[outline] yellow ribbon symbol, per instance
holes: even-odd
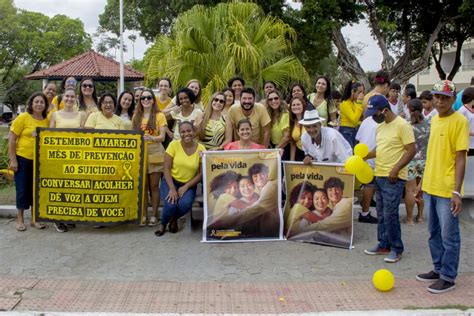
[[[123,166],[124,174],[122,177],[122,180],[131,180],[133,179],[130,173],[132,166],[130,162],[129,161],[125,161],[127,162],[124,162],[122,168]]]

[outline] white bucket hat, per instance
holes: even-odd
[[[299,124],[304,125],[312,125],[325,121],[325,119],[319,116],[319,112],[316,110],[312,110],[308,111],[305,111],[303,119],[299,121]]]

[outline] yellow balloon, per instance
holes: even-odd
[[[345,164],[344,166],[347,172],[351,174],[355,174],[357,171],[357,170],[362,168],[364,164],[364,162],[362,158],[358,156],[354,155],[346,159]]]
[[[366,157],[369,152],[369,149],[367,145],[363,143],[358,143],[354,148],[354,154],[362,158]]]
[[[395,281],[394,275],[388,270],[386,269],[380,269],[374,273],[372,280],[374,285],[377,290],[382,291],[388,291],[392,289],[394,285]]]
[[[357,170],[355,174],[358,181],[364,184],[370,183],[373,179],[374,177],[374,173],[372,169],[368,163],[366,162],[364,162],[363,166]]]

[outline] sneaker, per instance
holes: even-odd
[[[386,248],[381,248],[377,246],[373,247],[375,248],[369,249],[365,249],[364,252],[365,254],[370,255],[385,255],[390,253],[390,250]]]
[[[416,277],[417,280],[423,282],[432,282],[436,281],[440,278],[440,274],[433,271],[429,271],[431,272],[420,274],[419,273]]]
[[[157,218],[158,217],[153,216],[152,215],[148,224],[149,228],[150,227],[156,226],[158,221]]]
[[[65,224],[61,223],[55,223],[53,224],[57,232],[62,233],[67,232],[67,228]]]
[[[402,254],[397,252],[393,250],[394,251],[390,251],[390,252],[386,258],[384,258],[384,261],[389,263],[393,263],[398,262],[401,258]]]
[[[374,217],[369,213],[370,214],[368,214],[364,216],[361,214],[359,214],[359,216],[358,221],[364,223],[376,224],[378,223],[378,219]]]
[[[428,291],[435,294],[441,294],[449,291],[455,288],[455,283],[444,280],[440,278],[440,279],[433,284],[427,288]]]

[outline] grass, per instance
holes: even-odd
[[[431,309],[447,310],[450,309],[465,311],[469,310],[474,308],[474,306],[456,305],[442,305],[440,306],[426,307],[408,306],[403,309],[408,310],[410,310]]]
[[[5,185],[1,187],[0,188],[0,204],[5,205],[15,205],[16,203],[15,185],[13,184],[8,184],[10,185]]]

